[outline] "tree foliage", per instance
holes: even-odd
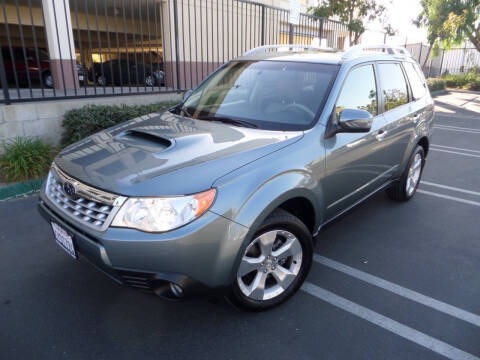
[[[376,0],[320,0],[318,6],[309,8],[309,11],[315,16],[327,18],[336,17],[347,25],[349,32],[350,45],[357,44],[361,35],[366,31],[365,22],[379,19],[384,24],[384,28],[388,35],[394,35],[395,32],[390,25],[386,25],[386,10],[385,6],[378,4]]]
[[[471,41],[478,51],[480,51],[480,0],[421,0],[422,11],[413,23],[419,27],[426,27],[428,41],[436,54],[441,46],[448,49],[455,45],[459,45],[467,40]]]

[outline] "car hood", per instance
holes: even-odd
[[[153,196],[190,194],[206,190],[220,177],[246,164],[297,141],[303,136],[303,132],[290,132],[270,131],[240,127],[218,122],[205,121],[182,117],[168,112],[160,114],[156,113],[136,118],[95,134],[66,148],[56,157],[55,162],[63,171],[82,182],[107,191],[128,196]]]

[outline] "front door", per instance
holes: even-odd
[[[326,152],[326,176],[323,181],[326,210],[326,220],[330,219],[358,201],[385,182],[389,176],[390,170],[389,164],[385,163],[383,140],[384,129],[386,124],[383,115],[378,115],[377,87],[374,64],[363,64],[352,69],[346,77],[335,106],[336,117],[338,117],[344,108],[368,110],[374,117],[371,129],[368,133],[339,133],[325,140]]]

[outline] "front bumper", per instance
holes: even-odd
[[[101,271],[116,281],[145,291],[163,295],[167,294],[170,283],[180,285],[184,296],[193,296],[206,291],[220,291],[232,283],[234,279],[234,266],[241,246],[248,229],[212,212],[208,211],[198,219],[176,230],[159,234],[143,232],[131,229],[109,228],[104,231],[97,231],[84,226],[60,211],[42,192],[38,206],[41,214],[48,222],[55,221],[73,236],[76,251]]]

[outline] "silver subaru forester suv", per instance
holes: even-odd
[[[320,241],[322,227],[383,188],[394,201],[406,201],[413,197],[419,184],[429,146],[433,115],[433,103],[420,68],[405,49],[381,46],[375,48],[355,47],[343,53],[305,47],[280,45],[257,48],[223,65],[186,96],[183,102],[168,111],[139,117],[93,135],[64,149],[55,159],[39,199],[39,210],[51,225],[57,243],[73,257],[82,256],[114,280],[169,299],[185,298],[207,290],[225,294],[234,304],[250,310],[263,310],[279,304],[297,291],[308,274],[312,260],[314,239]]]

